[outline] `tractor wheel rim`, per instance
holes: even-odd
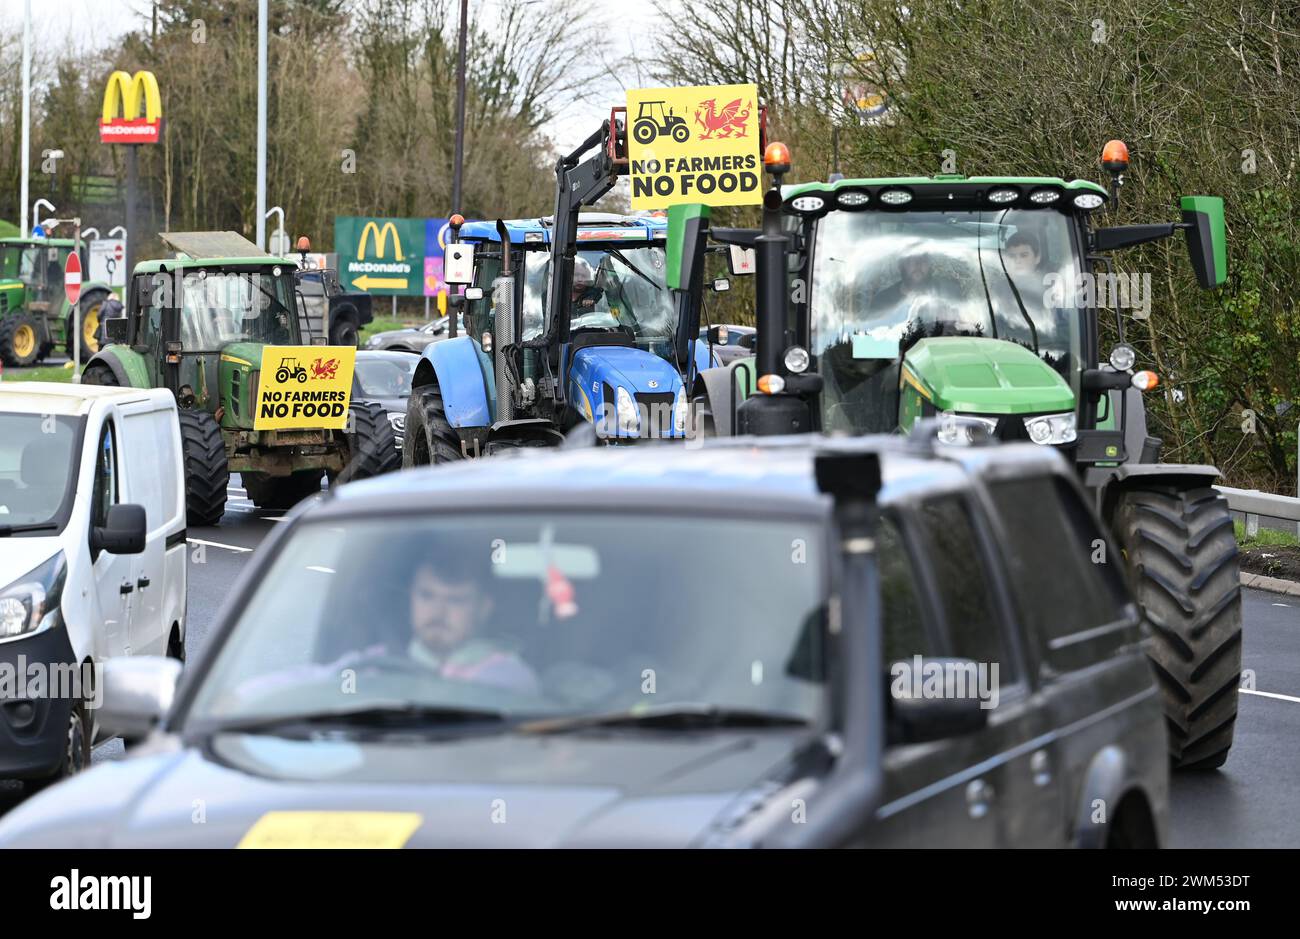
[[[95,304],[83,314],[82,325],[83,335],[82,340],[83,346],[92,353],[99,351],[97,336],[99,325],[99,318],[100,304]]]
[[[29,325],[24,324],[15,331],[13,340],[14,352],[19,358],[25,358],[33,353],[35,346],[35,334],[33,328]]]

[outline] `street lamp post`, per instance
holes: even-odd
[[[458,43],[457,80],[457,110],[453,175],[451,202],[451,214],[457,214],[461,212],[465,123],[466,48],[467,42],[468,10],[468,0],[461,0]]]
[[[30,120],[31,72],[31,0],[26,0],[25,7],[22,55],[22,107],[21,130],[20,234],[24,238],[30,234],[28,223],[29,175],[30,169]]]
[[[256,244],[259,249],[266,249],[266,170],[267,134],[266,126],[267,96],[267,44],[268,22],[268,0],[259,0],[258,17],[258,78],[257,101],[257,170],[256,193]]]

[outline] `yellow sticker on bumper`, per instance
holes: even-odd
[[[416,813],[347,811],[275,811],[264,814],[243,837],[237,847],[243,849],[287,848],[292,849],[357,849],[368,848],[391,849],[403,847],[422,823],[422,816]]]

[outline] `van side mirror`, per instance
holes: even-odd
[[[1206,290],[1222,285],[1226,279],[1227,263],[1226,237],[1223,200],[1219,197],[1205,196],[1183,196],[1180,203],[1185,232],[1190,260],[1199,285]]]
[[[129,320],[125,317],[113,317],[105,320],[104,325],[106,341],[109,344],[124,344],[128,342],[129,328]]]
[[[143,505],[135,504],[120,504],[111,507],[108,512],[105,526],[92,528],[91,545],[92,551],[105,551],[109,553],[122,555],[143,553],[145,549],[147,529],[146,511]]]
[[[887,730],[890,743],[917,743],[945,739],[978,731],[987,725],[990,708],[984,706],[987,702],[980,694],[978,665],[974,661],[960,658],[927,657],[921,660],[922,676],[912,674],[916,669],[916,659],[894,663],[885,679]],[[928,686],[934,680],[926,678],[933,669],[943,676],[943,693],[934,697],[909,693]],[[955,680],[950,682],[947,676],[954,676]]]

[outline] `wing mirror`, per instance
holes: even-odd
[[[129,320],[124,317],[116,317],[105,320],[104,324],[106,343],[111,344],[124,344],[128,342]]]
[[[122,555],[143,553],[145,549],[147,529],[146,512],[144,506],[136,504],[120,504],[111,507],[108,511],[105,526],[92,528],[91,545],[92,550]]]
[[[890,743],[917,743],[944,739],[974,733],[987,725],[991,701],[996,705],[998,689],[981,687],[979,665],[971,660],[958,658],[918,657],[912,660],[894,663],[885,679],[887,734]],[[940,676],[941,694],[929,696],[921,692],[934,683],[934,675]],[[921,675],[916,675],[919,660]]]
[[[130,738],[146,737],[160,723],[172,706],[182,669],[181,662],[169,657],[136,655],[127,657],[114,657],[103,660],[102,679],[103,699],[96,711],[97,722],[111,733]]]

